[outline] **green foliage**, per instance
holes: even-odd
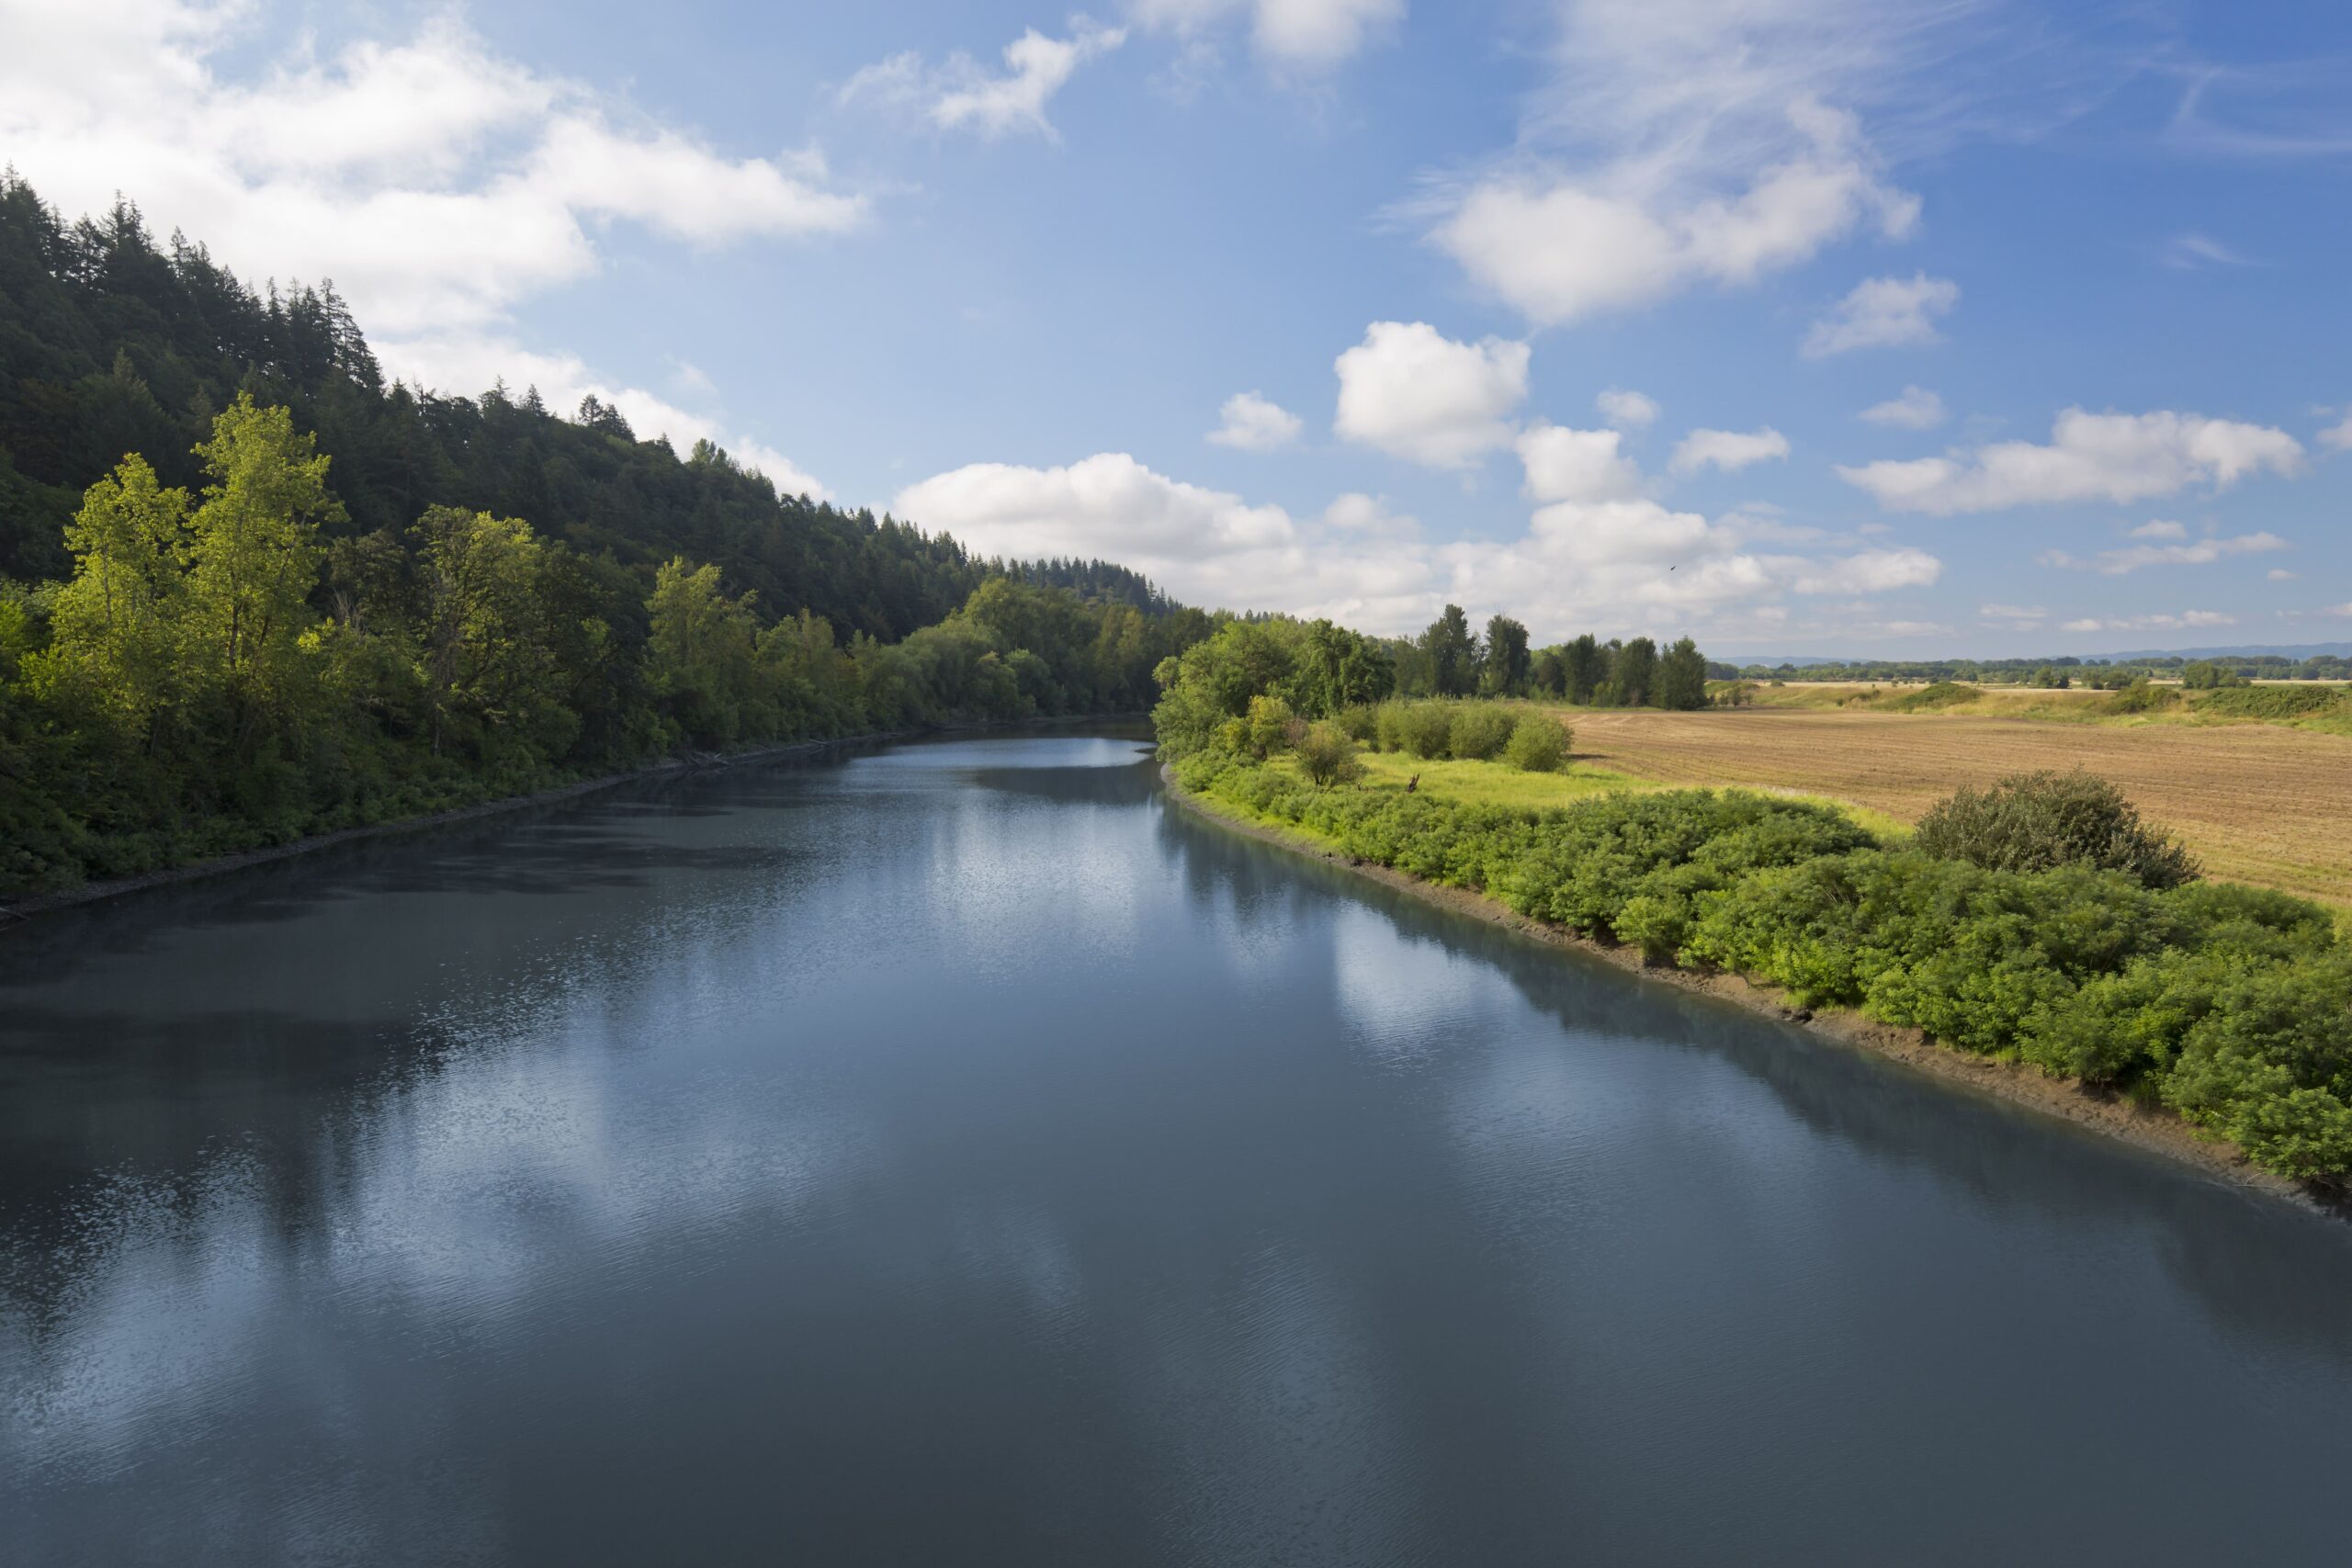
[[[1706,660],[1690,637],[1685,637],[1676,641],[1659,661],[1653,701],[1659,708],[1679,711],[1693,711],[1707,705]]]
[[[1453,758],[1468,761],[1490,761],[1501,753],[1509,743],[1516,724],[1512,710],[1494,705],[1477,704],[1456,706],[1450,715],[1447,748]]]
[[[1570,732],[1565,725],[1548,715],[1530,715],[1521,717],[1511,730],[1504,753],[1506,761],[1513,767],[1530,773],[1555,773],[1566,765],[1570,749]]]
[[[2109,782],[2079,770],[2068,774],[2048,771],[2007,776],[1984,791],[1965,785],[1921,819],[1912,844],[1923,854],[1996,870],[2037,872],[2072,863],[2127,873],[2149,887],[2171,887],[2196,879],[2199,869],[2184,846],[2142,822],[2137,808]]]
[[[1352,783],[1362,778],[1364,769],[1358,757],[1355,740],[1336,722],[1326,720],[1308,725],[1295,746],[1300,772],[1318,788],[1328,788],[1337,784]]]
[[[2241,718],[2287,720],[2343,712],[2348,705],[2346,688],[2320,686],[2253,685],[2242,683],[2207,691],[2194,705],[2197,714]]]
[[[1489,618],[1484,640],[1478,686],[1481,693],[1490,696],[1510,696],[1525,694],[1532,663],[1527,628],[1519,621],[1499,614]]]
[[[1938,682],[1914,692],[1904,693],[1883,705],[1893,711],[1908,712],[1936,711],[1972,702],[1982,694],[1979,688],[1961,682]]]
[[[1399,705],[1398,749],[1422,759],[1437,759],[1451,755],[1453,728],[1453,710],[1450,705],[1440,702],[1425,701]]]
[[[2104,700],[2101,705],[2102,711],[2113,715],[2135,715],[2160,711],[2178,705],[2182,699],[2180,692],[2175,688],[2156,685],[2143,677],[2131,682]]]
[[[1259,694],[1250,700],[1243,728],[1244,743],[1252,755],[1261,760],[1289,749],[1299,736],[1295,727],[1300,723],[1288,704],[1280,696]]]
[[[2247,682],[2233,667],[2211,660],[2200,660],[2186,664],[2181,671],[2181,683],[2185,688],[2194,691],[2207,691],[2245,685]]]
[[[1431,695],[1458,697],[1469,694],[1476,685],[1480,650],[1461,606],[1450,604],[1445,605],[1439,618],[1427,628],[1419,641],[1419,648],[1429,666]]]
[[[2150,886],[2138,873],[2070,859],[2024,870],[1882,847],[1864,829],[1821,806],[1730,792],[1622,793],[1544,809],[1464,804],[1426,792],[1329,790],[1227,751],[1210,750],[1177,763],[1179,783],[1263,820],[1299,828],[1348,854],[1444,885],[1481,889],[1524,915],[1638,946],[1648,963],[1724,967],[1784,988],[1806,1005],[1843,1005],[1970,1051],[2010,1054],[2050,1073],[2135,1089],[2240,1145],[2256,1165],[2290,1177],[2338,1181],[2352,1174],[2352,962],[2328,909],[2269,891],[2199,882]],[[2052,821],[2079,824],[2070,808],[2127,838],[2137,826],[2104,792],[2062,778]],[[1374,719],[1381,734],[1407,735],[1418,718],[1453,705],[1385,704]]]

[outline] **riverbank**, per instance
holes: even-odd
[[[1170,766],[1159,771],[1166,795],[1180,807],[1246,837],[1342,867],[1426,902],[1503,927],[1553,946],[1575,951],[1648,979],[1714,998],[1895,1061],[1951,1085],[2063,1120],[2197,1170],[2210,1179],[2314,1210],[2345,1215],[2346,1206],[2332,1195],[2250,1165],[2234,1145],[2202,1135],[2173,1113],[2041,1073],[2030,1066],[1963,1052],[1939,1043],[1918,1029],[1884,1024],[1849,1009],[1796,1007],[1777,988],[1732,973],[1696,971],[1647,964],[1637,946],[1606,942],[1521,915],[1487,894],[1441,885],[1342,852],[1298,829],[1250,819],[1225,805],[1182,788]]]

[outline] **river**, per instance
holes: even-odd
[[[1705,998],[1658,986],[1242,838],[1170,805],[1136,739],[1065,735],[947,740],[643,783],[560,807],[364,843],[39,919],[0,936],[0,1551],[7,1563],[771,1563],[2341,1562],[2352,1364],[2352,1229]]]

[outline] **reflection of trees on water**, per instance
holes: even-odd
[[[1170,805],[1161,811],[1157,836],[1195,904],[1241,924],[1287,928],[1321,917],[1320,906],[1339,897],[1379,910],[1406,940],[1475,959],[1507,977],[1529,1004],[1569,1032],[1624,1035],[1659,1049],[1702,1052],[1768,1087],[1792,1117],[1892,1167],[1919,1170],[1964,1191],[1981,1207],[2101,1231],[2147,1235],[2174,1279],[2222,1323],[2352,1367],[2352,1319],[2316,1304],[2352,1301],[2352,1227],[2223,1186],[2106,1137],[1988,1098],[1723,1000],[1639,979],[1603,963],[1448,910],[1338,866],[1265,847]]]

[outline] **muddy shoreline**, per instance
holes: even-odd
[[[1883,1024],[1845,1009],[1805,1010],[1795,1007],[1784,993],[1736,974],[1698,972],[1648,964],[1635,946],[1611,943],[1524,917],[1481,893],[1433,884],[1402,872],[1327,850],[1295,833],[1242,818],[1177,784],[1170,768],[1160,769],[1169,799],[1230,831],[1346,869],[1442,908],[1501,926],[1553,946],[1578,952],[1649,980],[1718,998],[1893,1060],[1951,1085],[2065,1121],[2188,1167],[2209,1179],[2346,1219],[2352,1212],[2339,1198],[2248,1165],[2234,1145],[2203,1136],[2172,1113],[2043,1075],[2024,1064],[1998,1061],[1938,1044],[1917,1029]]]

